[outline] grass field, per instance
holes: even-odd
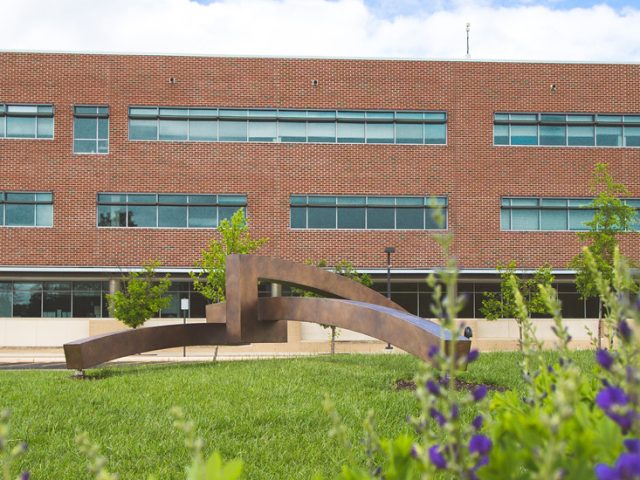
[[[76,431],[87,431],[108,458],[110,470],[120,473],[120,479],[143,479],[152,472],[162,479],[184,478],[184,468],[189,462],[182,435],[173,428],[169,411],[174,404],[183,407],[187,417],[195,422],[199,434],[205,441],[205,453],[218,449],[225,459],[242,458],[247,479],[308,479],[318,472],[329,478],[337,473],[348,454],[327,435],[331,425],[321,405],[326,394],[332,398],[357,444],[362,430],[362,421],[370,408],[375,411],[379,434],[391,437],[409,429],[406,417],[416,412],[417,404],[411,391],[394,389],[396,379],[412,379],[421,366],[419,361],[407,355],[335,355],[309,358],[107,368],[90,372],[96,380],[71,380],[69,372],[35,371],[0,372],[0,408],[9,407],[12,411],[12,440],[26,440],[30,448],[18,466],[31,471],[33,479],[86,479],[85,459],[78,453],[74,440]],[[463,377],[467,382],[496,384],[510,388],[522,388],[517,353],[482,354]],[[577,352],[575,359],[588,372],[592,367],[592,352]]]

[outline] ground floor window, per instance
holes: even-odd
[[[106,296],[109,292],[109,281],[0,281],[0,317],[25,317],[84,318],[109,318],[108,305]],[[190,300],[190,309],[187,316],[194,318],[205,318],[205,311],[206,299],[193,290],[192,283],[188,281],[174,281],[168,294],[171,298],[171,304],[157,315],[161,318],[181,318],[183,313],[180,309],[180,300],[185,297]]]
[[[426,318],[431,318],[435,316],[431,309],[433,301],[433,292],[424,281],[411,281],[407,282],[397,281],[391,281],[391,299],[406,309],[411,313]],[[558,282],[553,285],[562,304],[562,316],[567,319],[584,318],[597,318],[599,303],[597,298],[582,299],[575,288],[575,284],[570,282]],[[465,304],[458,318],[484,318],[481,309],[485,292],[499,292],[499,283],[486,280],[481,281],[461,281],[458,286],[458,294],[465,298]],[[386,296],[386,282],[382,279],[376,279],[373,288]],[[544,317],[544,315],[532,315],[532,317]]]

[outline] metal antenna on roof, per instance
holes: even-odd
[[[466,58],[469,59],[470,57],[470,49],[469,40],[470,24],[468,21],[466,24]]]

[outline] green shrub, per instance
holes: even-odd
[[[134,329],[142,325],[149,319],[154,317],[164,308],[169,306],[171,299],[166,294],[171,284],[168,274],[156,280],[154,279],[156,270],[161,264],[156,261],[145,265],[143,272],[132,272],[123,279],[125,291],[117,291],[112,294],[108,294],[107,297],[112,315],[126,325]]]
[[[217,229],[220,235],[220,239],[212,239],[207,248],[201,251],[201,258],[194,263],[198,271],[188,273],[193,280],[194,289],[200,293],[212,303],[225,302],[226,256],[232,254],[251,254],[258,250],[268,240],[264,238],[255,240],[251,238],[248,221],[242,208],[231,217],[231,221],[223,218]]]

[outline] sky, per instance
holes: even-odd
[[[561,61],[640,62],[640,0],[258,0],[0,0],[3,27],[0,31],[0,50],[200,54],[209,55],[447,59],[464,59],[466,55],[466,24],[470,23],[469,42],[471,59]]]

